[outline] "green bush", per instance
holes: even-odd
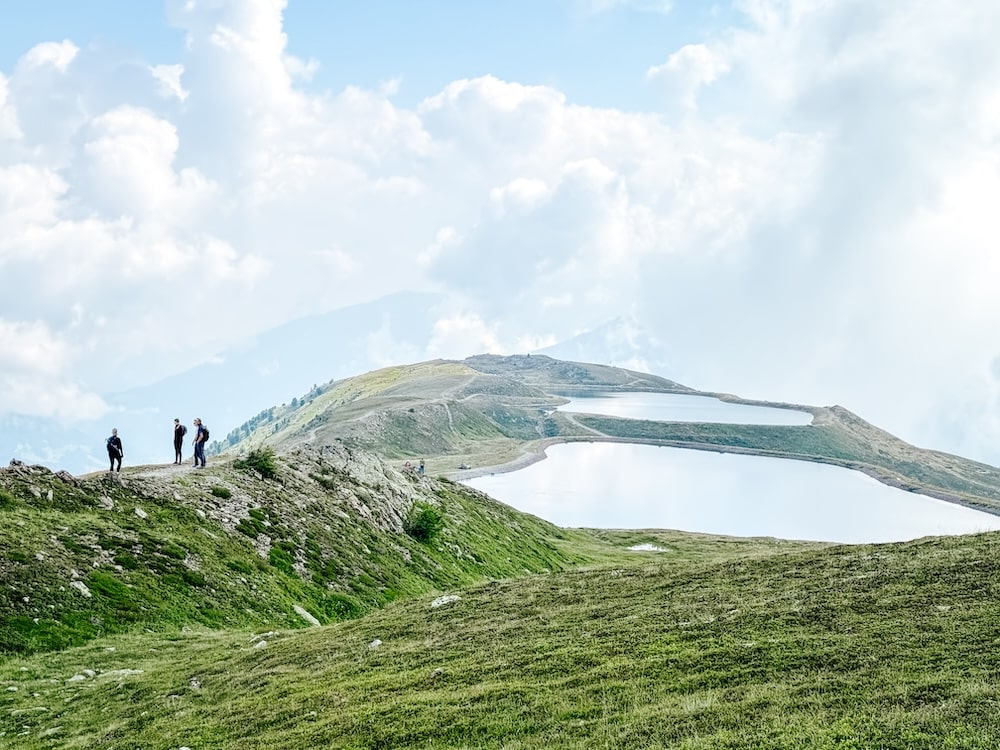
[[[210,488],[210,492],[213,496],[224,499],[229,499],[232,495],[231,491],[227,488],[219,486],[214,486]]]
[[[230,569],[245,575],[253,575],[254,570],[251,566],[240,560],[230,560],[226,562],[226,566]]]
[[[236,526],[237,530],[249,537],[256,539],[259,534],[263,532],[264,527],[262,523],[256,519],[252,518],[244,518],[239,520]]]
[[[274,567],[290,576],[296,576],[293,565],[295,561],[291,553],[285,549],[276,546],[269,549],[269,561]]]
[[[444,526],[444,516],[439,508],[424,502],[416,502],[411,508],[404,522],[404,529],[409,536],[421,542],[430,542]]]
[[[275,461],[275,454],[272,448],[268,447],[252,449],[245,458],[234,461],[234,467],[241,469],[251,469],[257,472],[265,479],[272,479],[277,477],[277,469]]]
[[[14,507],[15,503],[15,498],[11,494],[4,490],[0,490],[0,509],[8,509]]]

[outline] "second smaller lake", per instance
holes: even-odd
[[[611,393],[571,399],[569,403],[558,407],[559,411],[604,415],[624,418],[661,421],[702,422],[739,424],[772,425],[809,425],[813,416],[807,412],[789,409],[730,403],[711,397],[683,394],[639,392],[623,393]]]

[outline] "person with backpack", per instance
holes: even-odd
[[[204,426],[200,418],[195,418],[194,423],[197,429],[194,439],[194,449],[195,453],[194,462],[195,467],[205,468],[206,463],[204,450],[209,438],[209,432],[208,427]]]
[[[117,463],[117,471],[120,472],[123,455],[123,445],[117,433],[117,429],[113,427],[111,436],[107,438],[106,445],[110,462],[109,474],[115,471]]]
[[[187,432],[187,428],[186,425],[181,424],[178,418],[175,418],[174,423],[174,435],[173,440],[175,452],[175,459],[174,464],[178,465],[182,463],[182,449],[184,438]]]

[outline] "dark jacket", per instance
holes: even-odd
[[[121,440],[116,434],[107,439],[107,449],[110,456],[123,457],[123,446]]]

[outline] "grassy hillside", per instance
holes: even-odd
[[[448,481],[398,471],[374,457],[335,445],[322,448],[303,447],[274,458],[274,479],[230,462],[216,461],[203,471],[185,467],[130,469],[113,478],[103,475],[79,478],[17,463],[0,471],[0,651],[25,652],[65,647],[117,632],[196,625],[213,628],[306,626],[310,616],[323,623],[354,617],[396,599],[483,580],[565,568],[599,559],[608,552],[585,533],[562,530]],[[415,509],[433,508],[443,518],[443,528],[430,542],[415,538],[404,530]]]
[[[0,660],[0,739],[24,748],[410,748],[759,748],[867,748],[921,750],[994,748],[1000,735],[997,634],[1000,617],[1000,536],[993,534],[876,546],[776,548],[679,535],[646,536],[665,549],[610,567],[537,575],[453,590],[445,601],[429,595],[394,603],[361,619],[308,630],[119,636],[85,648]]]
[[[0,471],[0,747],[37,748],[562,748],[881,748],[886,749],[993,748],[1000,733],[997,641],[1000,534],[989,534],[886,545],[844,546],[655,531],[567,530],[515,511],[442,476],[459,465],[492,466],[567,439],[632,441],[800,458],[859,468],[889,483],[993,510],[1000,508],[1000,472],[992,467],[908,445],[839,407],[800,407],[815,415],[810,426],[715,425],[653,422],[551,412],[566,393],[622,390],[693,392],[671,381],[622,369],[532,357],[484,357],[384,369],[322,386],[254,417],[224,441],[227,450],[202,470],[177,466],[127,468],[121,474],[78,477],[16,462]],[[427,458],[428,475],[402,470],[403,460]]]

